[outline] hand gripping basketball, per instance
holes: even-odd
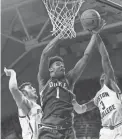
[[[16,74],[14,70],[12,69],[7,69],[5,66],[4,71],[6,75],[7,76],[11,76],[13,72],[14,73]]]
[[[92,31],[88,30],[94,34],[99,34],[106,24],[105,20],[101,19],[100,24],[101,25],[97,26],[99,27],[94,30],[90,30]]]

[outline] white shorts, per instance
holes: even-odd
[[[108,128],[103,127],[100,131],[100,135],[99,139],[122,139],[122,123],[121,125],[117,127],[112,130],[111,130]]]

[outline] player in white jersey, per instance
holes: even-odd
[[[117,84],[115,77],[113,68],[110,61],[108,53],[102,40],[99,34],[98,33],[97,40],[98,49],[101,55],[102,59],[102,65],[104,73],[101,75],[100,82],[101,88],[97,93],[95,97],[90,101],[89,102],[82,105],[77,105],[77,107],[76,109],[79,114],[84,112],[89,111],[97,107],[98,107],[100,112],[102,125],[102,129],[100,131],[100,139],[118,139],[116,138],[122,139],[122,95],[120,90]]]
[[[10,76],[9,83],[9,89],[12,94],[13,97],[17,105],[18,109],[19,119],[22,130],[22,135],[23,139],[34,139],[38,138],[38,124],[39,126],[42,113],[41,115],[41,108],[36,102],[38,97],[36,93],[36,89],[32,87],[31,83],[29,82],[23,83],[19,88],[18,86],[16,76],[16,72],[12,69],[8,69],[4,68],[4,72],[5,72],[7,76]]]

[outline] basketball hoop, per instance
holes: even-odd
[[[53,26],[52,35],[59,35],[60,40],[62,38],[66,39],[67,38],[71,38],[76,37],[76,32],[74,30],[74,25],[75,17],[76,17],[79,10],[84,1],[85,0],[42,0],[45,6],[49,16],[52,24]]]

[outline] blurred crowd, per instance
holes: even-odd
[[[99,111],[97,108],[93,110],[85,113],[81,115],[79,115],[75,113],[74,123],[74,127],[76,131],[76,134],[77,138],[86,139],[94,139],[99,138],[99,131],[101,126],[100,117]],[[82,103],[81,104],[85,103],[86,101],[84,100],[80,102]]]

